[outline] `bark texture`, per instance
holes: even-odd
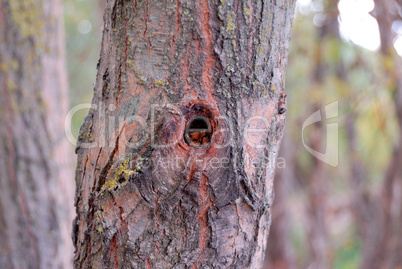
[[[0,268],[72,268],[73,245],[71,243],[71,222],[73,218],[73,200],[74,182],[70,179],[73,175],[71,159],[74,151],[64,138],[64,117],[67,111],[67,84],[64,63],[64,43],[61,2],[49,0],[31,0],[15,1],[1,0],[0,5],[0,110],[0,157]]]
[[[283,102],[284,73],[295,1],[230,0],[170,1],[119,1],[109,0],[106,7],[103,40],[92,107],[81,128],[77,149],[78,156],[76,201],[77,217],[74,223],[75,268],[261,268],[269,229],[273,179],[276,157],[283,130],[285,117],[284,109],[278,110],[278,102]],[[185,136],[185,131],[194,117],[201,117],[212,132],[212,137],[202,134]],[[197,139],[193,145],[188,139]]]

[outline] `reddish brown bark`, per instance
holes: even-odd
[[[1,87],[0,102],[1,141],[0,148],[0,250],[0,268],[72,268],[71,222],[73,217],[73,188],[71,159],[73,155],[71,147],[64,138],[64,117],[67,111],[67,85],[64,67],[64,41],[61,5],[61,1],[12,1],[2,0],[0,4],[0,83]]]
[[[89,112],[80,131],[80,140],[77,146],[78,157],[76,203],[78,216],[74,224],[75,268],[99,267],[112,268],[261,268],[270,221],[269,207],[271,203],[275,159],[283,129],[285,114],[278,114],[278,100],[284,86],[284,74],[294,3],[290,1],[213,1],[209,0],[191,1],[111,1],[107,2],[101,54],[93,102],[94,108]],[[205,119],[195,125],[212,127],[212,136],[204,141],[206,130],[185,136],[186,128],[195,116]],[[246,129],[264,129],[259,132],[245,132]]]

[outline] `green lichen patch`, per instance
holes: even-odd
[[[102,190],[107,190],[112,191],[116,189],[121,186],[125,185],[128,179],[131,175],[135,173],[135,171],[129,169],[129,167],[130,159],[128,155],[125,160],[117,166],[117,167],[114,171],[114,178],[110,179],[102,186]],[[123,178],[124,180],[125,181],[121,182],[120,182]]]

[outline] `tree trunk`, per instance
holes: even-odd
[[[279,155],[286,160],[286,167],[280,167],[278,161],[278,169],[276,170],[274,187],[275,199],[271,210],[272,218],[272,223],[270,227],[269,242],[271,243],[267,245],[264,267],[266,269],[292,269],[296,268],[295,256],[293,243],[291,239],[291,232],[290,205],[289,201],[291,197],[292,188],[290,186],[294,181],[293,177],[294,171],[295,154],[294,153],[295,146],[287,134],[285,133]]]
[[[378,197],[369,197],[372,199],[366,199],[367,207],[364,244],[361,268],[398,268],[402,266],[402,260],[400,257],[402,230],[399,228],[402,215],[400,204],[395,191],[401,188],[402,184],[401,170],[402,156],[402,75],[401,71],[402,67],[402,61],[400,56],[398,56],[394,47],[394,42],[396,35],[392,29],[393,22],[401,19],[401,15],[398,11],[398,4],[401,11],[402,5],[400,1],[388,0],[381,1],[375,0],[375,7],[373,14],[378,23],[381,42],[381,52],[384,69],[388,75],[385,79],[387,79],[392,88],[394,100],[394,109],[398,124],[400,137],[395,143],[392,156],[384,174],[381,191]],[[371,218],[367,222],[367,217]]]
[[[311,268],[332,268],[333,256],[331,255],[334,251],[331,244],[330,235],[328,227],[328,210],[329,183],[326,176],[327,172],[327,165],[321,160],[312,156],[312,163],[308,170],[309,170],[305,186],[308,200],[307,205],[307,210],[308,230],[307,235],[309,243],[309,251],[311,256],[308,261]],[[315,65],[311,80],[311,88],[325,91],[324,81],[330,72],[334,72],[327,63],[325,57],[326,52],[323,46],[326,42],[339,39],[338,16],[339,12],[337,7],[338,1],[334,0],[330,0],[325,3],[324,8],[325,19],[317,32]],[[321,122],[317,122],[314,126],[311,126],[310,140],[311,146],[316,152],[325,152],[325,128]],[[334,67],[337,77],[341,80],[343,79],[341,73],[342,67],[339,63]],[[312,105],[312,113],[320,109],[321,103],[317,99]]]
[[[72,268],[73,247],[71,243],[71,222],[73,218],[73,197],[72,164],[71,159],[73,155],[71,147],[64,138],[64,117],[67,111],[67,83],[64,65],[64,39],[61,6],[61,1],[41,0],[17,1],[4,0],[0,2],[0,83],[1,87],[0,102],[1,141],[0,148],[0,250],[0,268]]]
[[[224,1],[201,0],[197,1],[111,1],[107,2],[102,46],[92,107],[81,128],[77,148],[78,156],[76,201],[77,217],[74,223],[75,268],[261,268],[270,224],[269,208],[272,202],[272,187],[276,157],[283,130],[285,117],[284,73],[295,1],[232,0]]]

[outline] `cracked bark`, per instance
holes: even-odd
[[[82,126],[76,151],[78,155],[76,201],[77,218],[74,222],[75,268],[261,268],[270,222],[269,208],[272,202],[272,189],[275,161],[284,126],[285,114],[278,114],[279,94],[284,91],[284,71],[287,59],[287,52],[295,1],[152,1],[111,1],[107,1],[101,56],[91,109]],[[184,133],[188,120],[201,115],[209,121],[213,132],[210,145],[197,146],[186,143]],[[264,129],[256,133],[245,129]]]

